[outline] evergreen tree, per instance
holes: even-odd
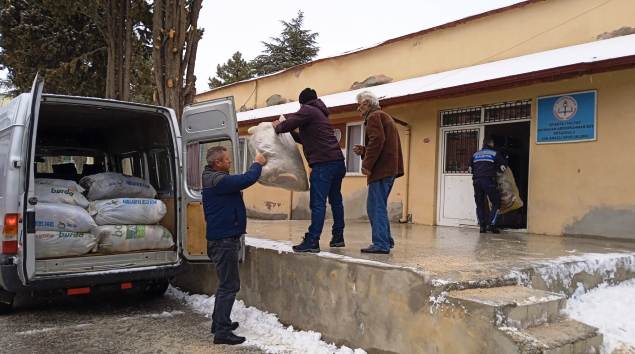
[[[281,21],[283,29],[279,37],[275,38],[271,38],[272,42],[262,42],[265,47],[264,53],[255,58],[251,63],[255,74],[259,76],[268,74],[311,61],[317,54],[319,50],[316,41],[318,34],[303,28],[304,15],[302,11],[298,11],[298,16],[289,22]]]
[[[252,70],[248,62],[242,58],[242,54],[238,51],[232,55],[232,56],[225,64],[217,65],[216,72],[216,76],[212,78],[209,78],[209,88],[212,89],[240,81],[252,78],[253,76]]]

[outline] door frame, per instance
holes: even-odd
[[[442,213],[444,205],[445,189],[444,190],[445,185],[443,176],[445,168],[445,159],[446,133],[450,131],[479,129],[479,139],[478,148],[482,146],[484,138],[485,126],[529,122],[531,127],[531,118],[520,119],[483,123],[483,122],[475,124],[440,127],[438,132],[440,132],[438,157],[439,161],[437,173],[437,177],[438,181],[437,186],[437,200],[436,221],[437,225],[442,226],[467,227],[475,227],[479,225],[475,224],[465,224],[458,222],[450,222],[442,217]],[[529,138],[530,142],[530,162],[531,160],[531,133]],[[529,225],[529,214],[527,217],[527,225]],[[471,174],[456,174],[459,175],[471,175]],[[528,200],[524,202],[528,205],[529,201]],[[530,169],[527,174],[530,174]],[[529,194],[526,198],[529,199]]]

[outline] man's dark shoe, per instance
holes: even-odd
[[[234,334],[230,332],[231,333],[221,336],[215,336],[213,342],[215,344],[237,345],[245,342],[246,338],[241,336],[234,335]]]
[[[487,226],[482,225],[481,227],[480,225],[480,233],[486,233],[487,231]]]
[[[361,250],[362,253],[382,254],[389,254],[390,252],[389,250],[385,250],[378,248],[373,245],[370,246],[362,249]]]
[[[331,240],[329,244],[330,247],[345,247],[345,244],[343,235],[336,236],[334,235]]]
[[[298,245],[292,247],[293,251],[296,252],[305,252],[316,253],[320,252],[319,244],[319,240],[316,240],[307,235],[305,235],[303,241]]]
[[[237,322],[232,322],[230,327],[232,331],[237,329],[239,327],[239,323]],[[216,327],[214,323],[212,323],[211,332],[211,333],[215,333],[216,331]]]
[[[495,234],[499,234],[501,233],[500,229],[495,226],[489,226],[488,229],[488,231]]]

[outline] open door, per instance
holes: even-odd
[[[44,81],[39,75],[36,75],[30,95],[31,102],[28,115],[25,121],[22,164],[23,172],[21,182],[21,196],[20,200],[22,212],[21,221],[18,225],[19,244],[18,251],[18,265],[17,263],[18,274],[23,284],[27,284],[33,277],[35,270],[35,206],[37,203],[37,199],[35,195],[34,176],[35,150],[38,122],[39,110]]]
[[[183,256],[189,261],[209,261],[207,255],[206,226],[202,204],[202,173],[206,164],[206,151],[213,146],[224,146],[229,151],[233,161],[231,173],[235,173],[234,169],[238,162],[238,132],[233,97],[229,97],[201,103],[185,107],[181,122],[183,149],[185,156],[184,160],[183,197],[181,201],[182,229],[183,240],[182,245]]]

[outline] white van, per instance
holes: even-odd
[[[69,295],[90,293],[111,289],[138,289],[152,295],[162,294],[167,287],[169,279],[179,271],[185,261],[207,261],[204,220],[201,205],[201,172],[205,164],[205,150],[214,145],[222,145],[233,151],[234,161],[238,161],[238,142],[236,116],[232,97],[186,107],[181,120],[183,137],[174,111],[169,108],[103,99],[42,94],[43,80],[36,77],[32,91],[18,96],[0,111],[0,242],[0,311],[10,311],[15,293],[44,291],[65,293]],[[175,246],[171,249],[110,254],[90,253],[82,256],[47,259],[35,259],[35,206],[38,202],[34,189],[35,178],[58,178],[77,181],[83,176],[106,171],[113,171],[142,178],[152,185],[158,192],[157,198],[165,202],[168,211],[161,224],[173,234]]]

